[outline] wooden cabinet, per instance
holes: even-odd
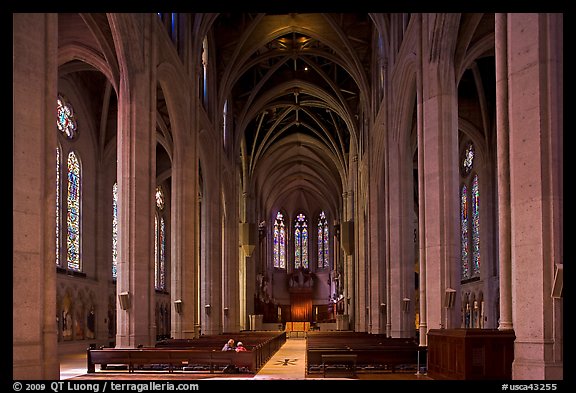
[[[434,379],[473,380],[493,379],[506,380],[512,379],[512,362],[514,358],[514,345],[515,335],[513,330],[481,329],[431,329],[428,333],[428,376]]]

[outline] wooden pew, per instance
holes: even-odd
[[[356,370],[357,354],[321,354],[322,363],[323,377],[326,377],[326,366],[330,364],[343,364],[348,366],[351,371],[352,377],[356,377]]]
[[[191,365],[203,365],[208,366],[211,373],[213,373],[217,366],[224,366],[232,364],[238,367],[244,367],[254,374],[257,370],[256,359],[256,352],[208,351],[193,349],[157,349],[153,348],[133,349],[92,349],[88,350],[87,367],[87,373],[95,373],[95,364],[107,365],[110,364],[124,364],[128,366],[128,371],[133,372],[140,366],[158,364],[169,366],[169,372],[173,372],[174,366],[181,367]]]
[[[352,359],[351,355],[355,355],[355,368],[360,369],[366,368],[391,370],[393,372],[397,371],[401,366],[417,366],[422,355],[427,349],[418,346],[414,340],[405,338],[390,338],[383,335],[360,332],[309,332],[306,347],[306,373],[320,370],[325,371],[326,365],[323,359],[326,354],[331,364],[337,364],[338,359],[342,359],[342,365],[350,364],[351,360],[343,361],[347,359]]]
[[[102,369],[106,369],[108,364],[121,364],[127,366],[130,373],[139,367],[150,365],[161,365],[168,366],[169,372],[173,372],[174,368],[181,368],[193,366],[208,367],[211,373],[219,366],[226,366],[231,364],[246,369],[252,373],[256,373],[285,342],[286,338],[286,332],[268,332],[264,333],[257,333],[233,334],[227,333],[220,335],[204,336],[194,339],[172,339],[159,341],[156,347],[119,349],[113,348],[87,349],[87,367],[88,373],[95,373],[95,364],[101,364]],[[226,351],[220,350],[229,337],[234,337],[236,341],[243,341],[248,351],[244,352]]]

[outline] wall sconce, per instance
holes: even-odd
[[[386,303],[380,303],[380,310],[382,314],[385,314],[386,312]]]
[[[410,308],[410,299],[405,297],[404,299],[403,297],[403,311],[405,312],[409,312]]]
[[[223,311],[225,316],[228,316],[229,310],[229,308],[228,307],[224,307]]]
[[[128,310],[130,307],[130,298],[129,293],[127,290],[126,292],[121,292],[118,296],[121,310]]]
[[[204,307],[205,307],[205,311],[207,315],[210,315],[211,306],[210,304],[206,304]]]
[[[451,288],[446,288],[445,291],[444,307],[447,308],[451,308],[454,306],[456,294],[456,290]]]
[[[175,309],[178,314],[181,314],[183,309],[183,303],[181,299],[177,299],[179,300],[175,300],[174,303]]]

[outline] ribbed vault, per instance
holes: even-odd
[[[351,153],[355,155],[360,122],[368,101],[367,75],[371,60],[369,56],[373,25],[367,14],[261,14],[220,14],[213,24],[214,38],[218,52],[219,95],[221,102],[232,100],[235,127],[234,144],[244,167],[243,177],[249,191],[257,198],[257,205],[268,213],[285,205],[287,200],[301,200],[313,210],[315,203],[337,214],[340,198],[348,180],[348,161]]]

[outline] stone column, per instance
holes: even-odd
[[[459,235],[459,223],[458,120],[458,109],[456,80],[454,70],[453,58],[460,18],[458,14],[425,14],[423,18],[423,51],[422,78],[423,84],[422,107],[423,123],[422,142],[418,147],[423,160],[422,171],[419,175],[424,183],[424,191],[421,195],[425,202],[424,219],[425,243],[422,244],[426,253],[426,279],[427,325],[428,329],[448,328],[459,326],[456,309],[450,311],[443,307],[444,289],[458,285],[460,280]]]
[[[555,265],[563,262],[562,239],[563,233],[562,220],[562,120],[563,112],[562,99],[563,19],[562,14],[534,14],[523,13],[507,15],[507,35],[509,92],[509,118],[511,249],[512,310],[514,331],[516,336],[512,369],[513,379],[541,380],[548,379],[562,379],[563,373],[562,351],[555,344],[562,341],[562,330],[557,328],[562,325],[561,309],[557,308],[551,295]]]
[[[171,241],[172,255],[172,271],[171,298],[172,302],[171,323],[172,337],[177,338],[195,338],[195,324],[199,322],[197,318],[197,277],[199,273],[197,269],[198,255],[197,250],[199,246],[196,228],[197,208],[197,157],[195,153],[195,138],[191,140],[180,140],[183,146],[177,147],[173,165],[172,237]]]
[[[265,257],[264,247],[265,241],[260,240],[260,230],[258,226],[258,219],[254,212],[254,199],[247,191],[243,191],[241,199],[241,206],[239,214],[241,222],[250,222],[255,223],[253,237],[254,242],[247,247],[242,247],[238,254],[239,266],[239,292],[240,296],[239,301],[239,330],[246,330],[250,329],[248,316],[254,314],[254,297],[257,290],[256,285],[256,272],[264,274],[264,268],[256,269],[256,263],[263,265],[263,261]],[[246,253],[253,247],[250,256]]]
[[[411,155],[403,142],[390,137],[387,149],[389,158],[387,162],[388,184],[386,188],[388,196],[386,214],[389,218],[387,222],[389,235],[389,269],[386,274],[390,276],[388,281],[390,294],[388,307],[391,313],[391,328],[390,333],[392,337],[410,337],[414,335],[415,301],[414,267],[413,222],[410,215],[413,210],[413,192],[411,179],[413,163]],[[408,311],[404,310],[404,304],[403,299],[410,299]]]
[[[223,315],[223,330],[229,332],[239,331],[240,327],[240,290],[239,286],[240,282],[240,267],[239,260],[241,251],[239,239],[239,232],[238,195],[236,177],[224,173],[223,178],[232,178],[231,182],[224,182],[225,191],[226,201],[226,213],[223,218],[224,223],[223,234],[221,237],[223,256],[222,254],[223,268],[223,298],[221,311]]]
[[[111,18],[111,25],[117,28],[125,46],[120,47],[120,68],[123,75],[120,84],[118,120],[118,161],[117,172],[119,199],[119,237],[117,291],[118,298],[126,293],[129,303],[125,310],[119,300],[117,304],[117,325],[116,348],[132,348],[140,345],[149,346],[155,344],[154,289],[154,227],[155,154],[156,145],[155,132],[155,81],[151,66],[152,62],[150,25],[153,14],[113,14]]]
[[[385,252],[386,242],[386,221],[384,215],[384,205],[385,187],[382,180],[384,176],[385,169],[379,171],[375,167],[372,171],[379,174],[370,177],[369,198],[369,237],[368,245],[370,252],[370,287],[371,313],[372,332],[379,334],[386,334],[386,308],[387,298],[385,289],[387,288],[385,277],[387,277]],[[378,133],[385,131],[381,128],[378,127],[372,131]],[[371,150],[372,155],[375,150]],[[375,161],[373,154],[373,161]]]
[[[12,312],[13,334],[12,379],[58,380],[60,376],[58,357],[56,317],[56,237],[55,233],[56,132],[58,19],[57,14],[29,13],[15,13],[13,17],[13,168],[13,282],[13,305]]]
[[[223,273],[222,266],[222,249],[221,244],[222,240],[221,193],[219,182],[218,168],[211,164],[202,166],[205,188],[205,194],[202,200],[203,211],[202,245],[203,253],[201,262],[202,266],[201,285],[201,296],[202,300],[201,307],[202,330],[203,334],[218,334],[222,332],[222,277]]]
[[[351,260],[352,256],[347,254],[346,252],[343,252],[343,259],[344,267],[343,276],[344,283],[343,288],[344,300],[344,313],[350,317],[352,308],[352,303],[353,289],[354,287],[353,282],[354,278],[353,273],[353,268]],[[350,192],[345,191],[342,196],[343,198],[343,206],[344,212],[343,217],[343,221],[347,221],[350,220],[349,215],[348,208],[350,204],[349,199]]]
[[[500,312],[498,329],[503,330],[513,328],[512,317],[511,265],[510,191],[509,142],[508,97],[507,33],[507,14],[496,14],[495,25],[496,37],[495,41],[496,49],[495,53],[496,65],[496,101],[497,129],[497,160],[498,236],[499,276],[499,296]]]
[[[427,346],[427,311],[426,280],[425,217],[425,208],[426,200],[423,174],[425,165],[423,143],[424,145],[424,126],[423,103],[423,83],[422,79],[423,59],[423,50],[422,15],[419,13],[417,26],[418,30],[418,41],[417,50],[418,71],[416,74],[416,86],[417,112],[416,116],[417,120],[417,132],[418,190],[418,217],[419,267],[419,296],[420,300],[419,305],[419,342],[420,346]]]

